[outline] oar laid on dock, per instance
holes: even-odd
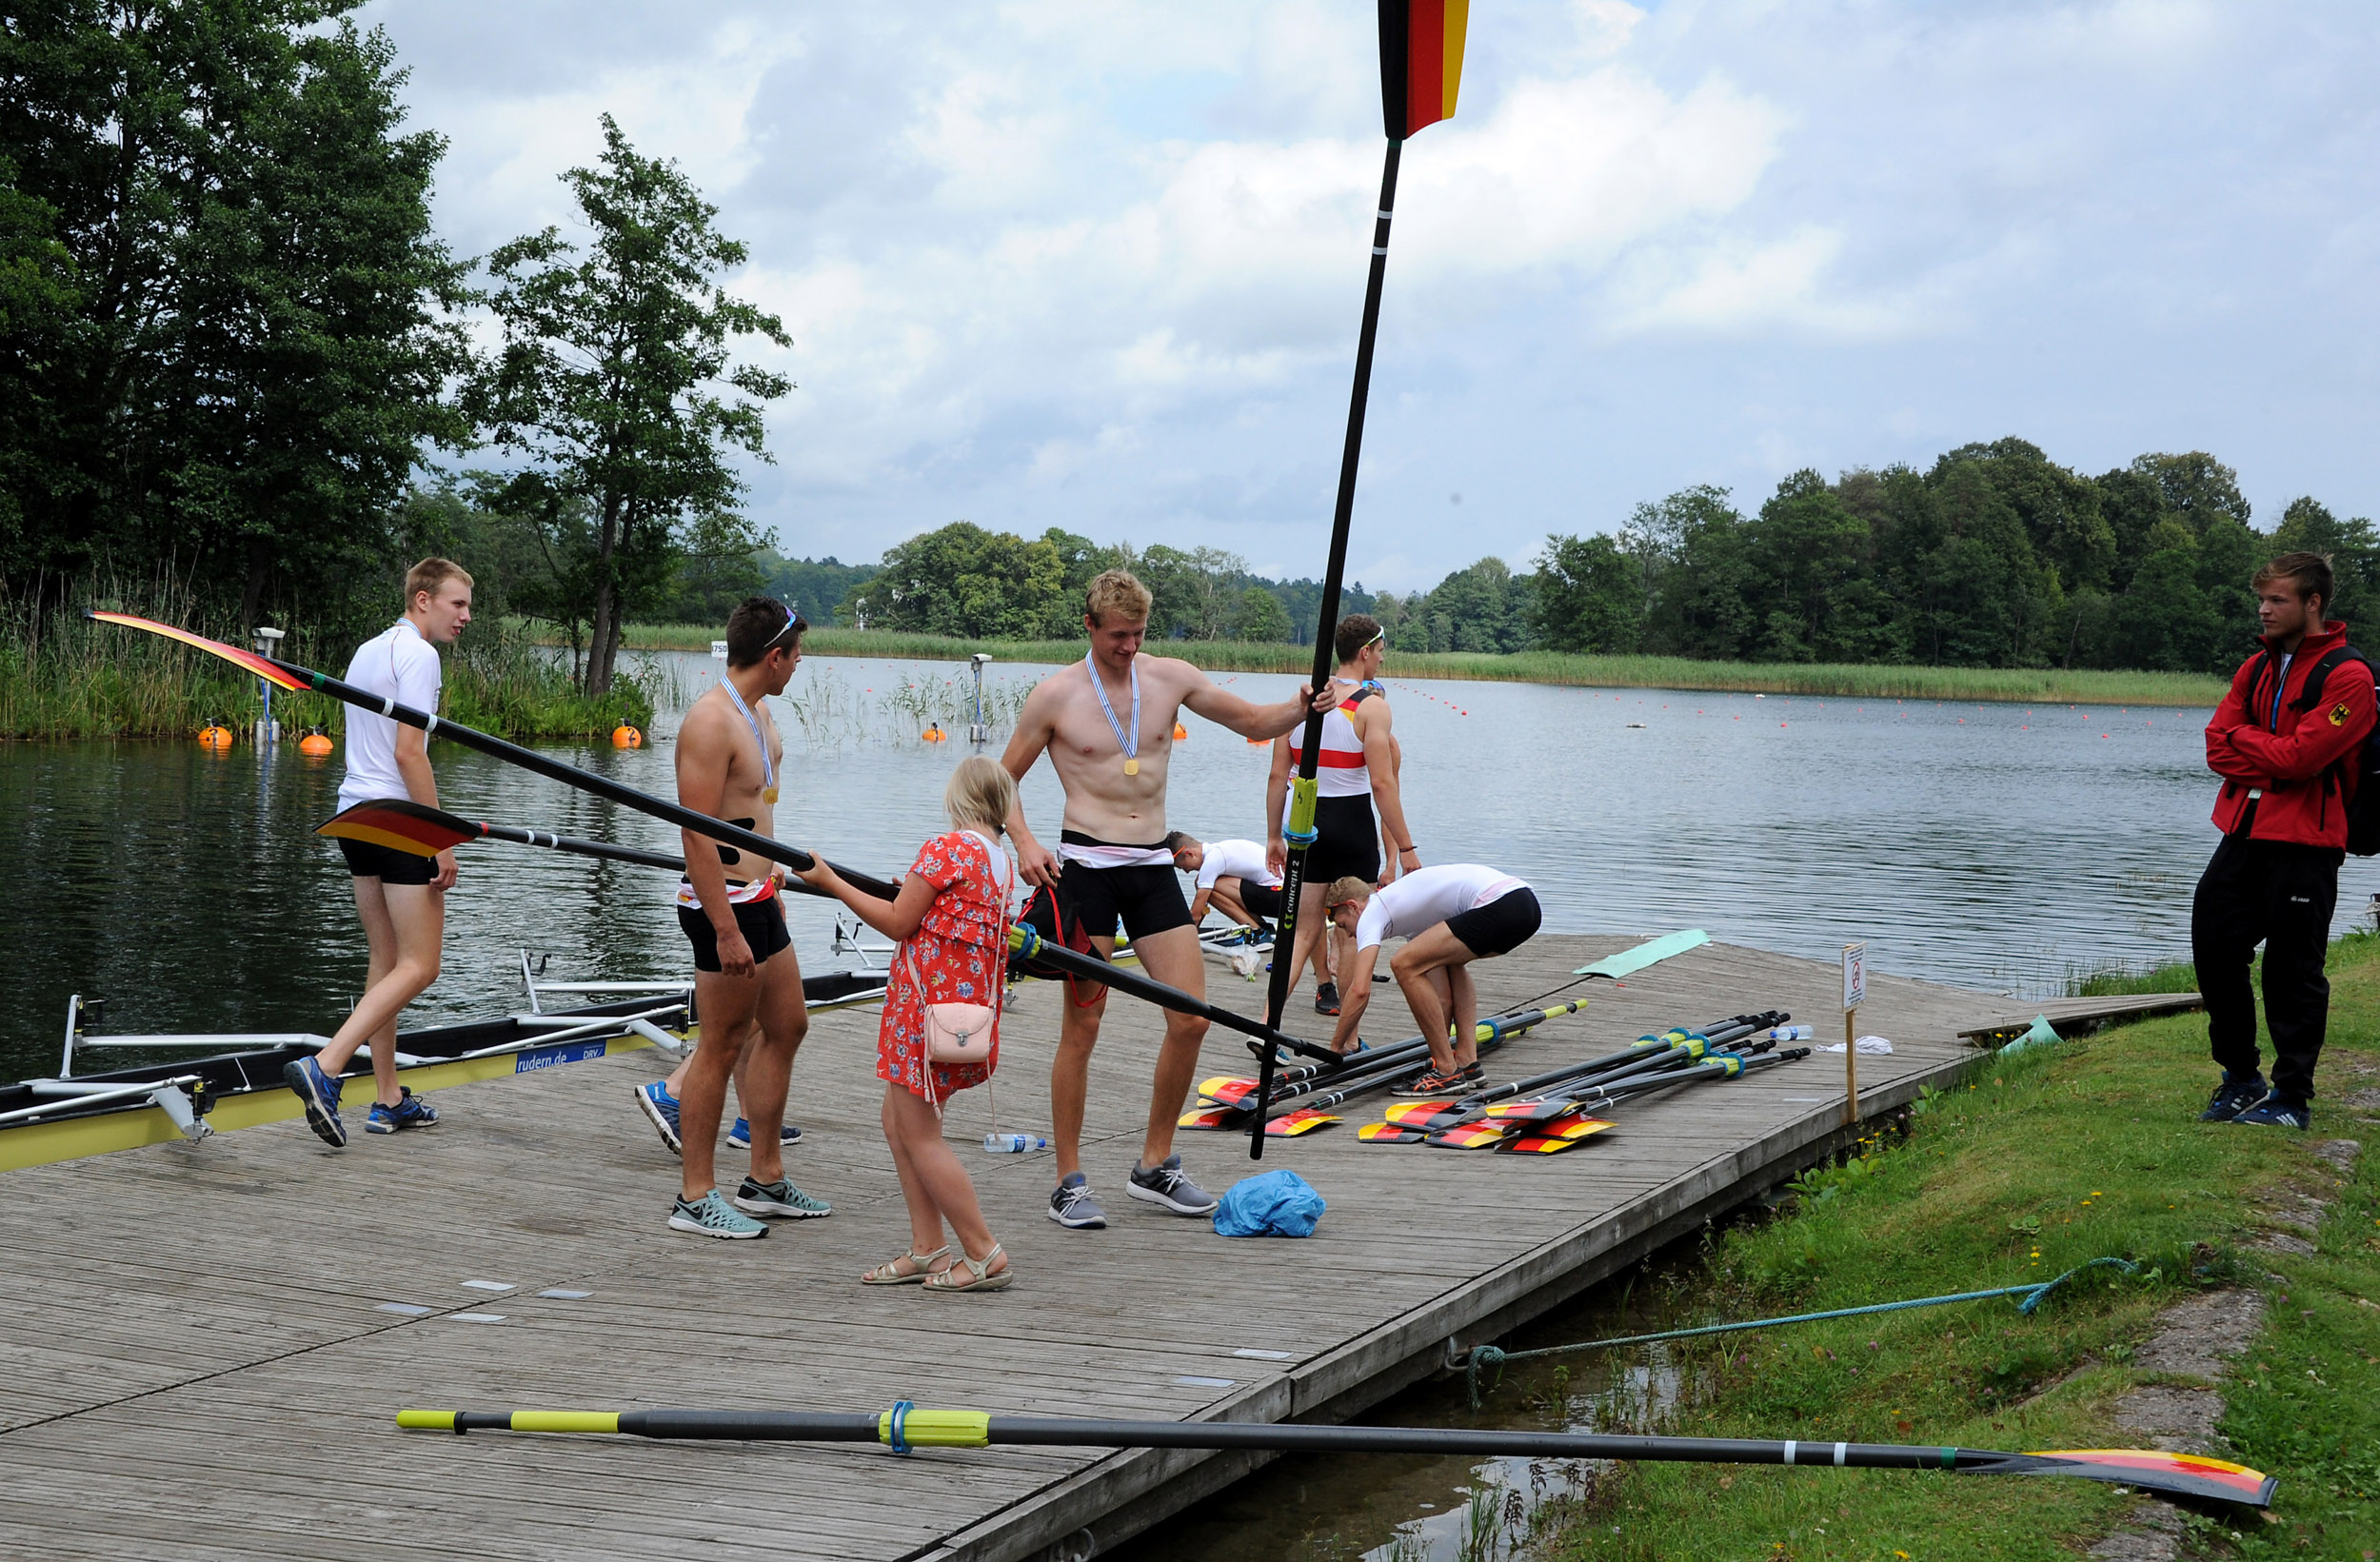
[[[2269,1506],[2277,1480],[2247,1467],[2195,1455],[2146,1450],[2070,1450],[2014,1453],[1934,1446],[1386,1427],[1003,1416],[970,1411],[921,1409],[903,1400],[882,1414],[783,1413],[701,1410],[475,1412],[404,1410],[396,1417],[400,1428],[462,1433],[473,1431],[629,1435],[659,1439],[879,1443],[903,1454],[915,1449],[1019,1445],[1090,1448],[1161,1448],[1606,1459],[2066,1476],[2117,1483],[2162,1493],[2259,1508]]]
[[[317,692],[482,752],[537,775],[584,790],[765,860],[807,871],[817,860],[811,853],[507,741],[407,706],[296,663],[283,662],[137,616],[109,611],[89,611],[89,619],[156,634],[214,654],[288,690]],[[1310,1057],[1336,1058],[1328,1048],[1299,1039],[1144,976],[1122,972],[1103,961],[1042,940],[1027,927],[1011,929],[1010,948],[1076,976],[1176,1011],[1201,1016],[1216,1023]],[[898,898],[898,885],[831,863],[844,881],[871,896],[889,900]]]

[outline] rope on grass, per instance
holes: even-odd
[[[2119,1257],[2102,1256],[2070,1270],[2048,1281],[1740,1322],[1725,1323],[1522,1351],[1506,1351],[1492,1345],[1474,1346],[1463,1360],[1472,1408],[1481,1405],[1479,1380],[1482,1370],[1494,1367],[1498,1374],[1489,1390],[1500,1385],[1502,1366],[1508,1362],[1653,1342],[1886,1313],[2007,1296],[2019,1296],[2018,1313],[2030,1315],[2052,1292],[2075,1276],[2101,1266],[2113,1266],[2127,1275],[2137,1274],[2138,1264]]]

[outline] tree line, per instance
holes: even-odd
[[[401,70],[386,34],[348,21],[357,0],[179,0],[149,6],[50,0],[14,9],[0,31],[0,590],[37,615],[105,580],[163,574],[239,632],[271,615],[341,636],[387,620],[403,564],[426,551],[450,551],[483,579],[484,604],[552,620],[584,650],[586,692],[607,691],[625,618],[676,589],[684,570],[753,550],[731,451],[765,458],[761,408],[790,384],[732,356],[742,340],[790,345],[779,321],[719,286],[746,255],[676,166],[640,155],[607,115],[598,163],[564,172],[583,235],[545,227],[466,262],[433,237],[427,196],[446,142],[433,131],[402,129]],[[426,451],[490,449],[506,469],[421,481]]]

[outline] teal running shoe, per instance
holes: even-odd
[[[704,1236],[727,1239],[751,1239],[767,1236],[768,1227],[740,1212],[713,1189],[700,1199],[689,1201],[681,1196],[675,1201],[667,1222],[670,1229]]]
[[[746,1176],[732,1201],[736,1208],[751,1216],[800,1219],[824,1217],[832,1214],[831,1205],[803,1193],[784,1177],[766,1184]]]

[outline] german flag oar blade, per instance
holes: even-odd
[[[1358,1139],[1367,1143],[1421,1143],[1429,1137],[1424,1130],[1407,1127],[1394,1122],[1367,1123],[1358,1130]]]
[[[426,858],[481,837],[484,832],[473,822],[407,799],[382,799],[364,801],[340,812],[315,829],[319,836],[361,840]]]
[[[1299,1136],[1341,1120],[1340,1117],[1310,1109],[1301,1109],[1271,1119],[1266,1123],[1264,1131],[1268,1137],[1280,1137]]]
[[[1205,1130],[1218,1130],[1243,1126],[1248,1113],[1236,1108],[1224,1107],[1213,1107],[1185,1113],[1178,1118],[1177,1126],[1183,1129]]]
[[[1475,1149],[1490,1147],[1506,1137],[1510,1131],[1506,1125],[1483,1122],[1458,1124],[1431,1132],[1424,1137],[1432,1147],[1461,1149]]]
[[[2068,1450],[2041,1452],[2013,1456],[1996,1473],[2056,1474],[2135,1486],[2143,1490],[2229,1503],[2269,1508],[2278,1478],[2237,1464],[2194,1454],[2139,1450]]]
[[[293,692],[307,692],[308,685],[263,656],[164,623],[122,612],[90,609],[85,616],[92,621],[144,630],[221,658],[279,687]]]

